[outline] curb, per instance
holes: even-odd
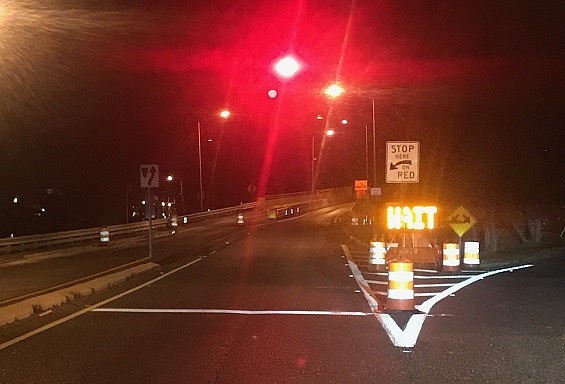
[[[50,293],[31,298],[23,301],[0,308],[0,326],[24,319],[38,312],[43,312],[79,297],[84,297],[112,286],[121,283],[134,276],[161,267],[157,264],[153,263],[145,263],[122,271],[81,283]]]

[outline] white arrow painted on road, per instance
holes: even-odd
[[[404,330],[401,329],[393,318],[389,314],[380,312],[378,308],[378,303],[372,290],[355,263],[347,246],[342,244],[342,248],[348,260],[348,264],[357,282],[375,315],[385,330],[393,344],[398,347],[411,348],[415,346],[424,322],[433,306],[443,299],[463,288],[486,277],[505,272],[511,272],[515,270],[532,267],[533,264],[524,265],[496,270],[472,276],[450,287],[444,291],[435,295],[416,308],[422,313],[413,314],[410,318]]]

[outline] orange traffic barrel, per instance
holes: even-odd
[[[458,271],[460,268],[460,255],[459,244],[453,242],[443,243],[443,271]]]
[[[243,225],[245,224],[244,220],[244,216],[243,212],[237,212],[237,222],[236,220],[237,225]]]
[[[108,245],[110,241],[110,234],[109,227],[105,226],[104,227],[100,227],[99,233],[100,235],[100,244],[103,245]]]
[[[377,240],[375,235],[371,241],[370,246],[369,265],[375,268],[384,268],[386,263],[385,258],[386,253],[385,242]]]
[[[413,262],[409,260],[390,260],[388,266],[388,287],[386,308],[389,310],[414,310],[414,282]]]
[[[479,251],[479,242],[475,241],[465,241],[464,244],[464,255],[463,264],[470,266],[476,266],[480,264]]]

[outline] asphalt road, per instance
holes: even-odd
[[[69,283],[138,261],[147,260],[149,255],[148,236],[144,235],[132,239],[112,240],[109,246],[93,245],[78,248],[73,252],[64,253],[73,249],[56,252],[39,253],[9,260],[0,260],[0,272],[2,276],[0,283],[0,304],[33,293]],[[173,236],[170,231],[155,231],[153,242],[153,262],[166,264],[185,257],[205,254],[220,247],[227,242],[236,241],[246,235],[246,229],[236,225],[235,217],[209,219],[180,226]],[[247,212],[248,219],[255,223],[266,221],[264,212]]]
[[[488,277],[460,290],[434,306],[424,324],[415,347],[408,351],[395,347],[370,308],[345,260],[340,244],[348,241],[326,215],[318,214],[249,229],[244,238],[204,257],[193,254],[180,239],[171,244],[175,254],[186,252],[186,256],[154,275],[128,282],[123,287],[79,301],[39,318],[8,328],[0,341],[0,383],[383,383],[562,383],[565,357],[565,259],[557,258],[537,263],[534,267]],[[28,335],[14,340],[18,333]]]

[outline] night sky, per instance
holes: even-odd
[[[31,204],[42,204],[47,189],[61,197],[55,222],[74,227],[125,222],[126,199],[140,200],[139,164],[158,164],[162,175],[170,173],[182,180],[188,211],[198,210],[198,154],[197,121],[202,122],[203,170],[206,207],[215,208],[250,201],[249,185],[257,186],[259,194],[275,194],[310,190],[312,137],[316,146],[318,188],[346,186],[365,176],[365,125],[372,127],[372,100],[375,104],[377,180],[373,183],[392,195],[395,189],[384,182],[385,141],[418,140],[421,144],[420,183],[410,188],[422,200],[446,199],[452,202],[487,200],[520,204],[564,202],[565,31],[565,4],[561,1],[268,1],[0,0],[0,210],[11,211],[14,197]],[[303,65],[296,77],[283,81],[274,75],[272,64],[286,53],[292,53]],[[321,91],[336,80],[347,90],[341,98],[330,101]],[[336,128],[336,136],[324,142],[321,155],[317,156],[325,128]],[[233,115],[222,122],[217,113],[227,107]],[[278,97],[270,100],[267,91],[277,89]],[[350,121],[346,127],[338,123],[343,117]],[[14,217],[4,215],[4,225]]]

